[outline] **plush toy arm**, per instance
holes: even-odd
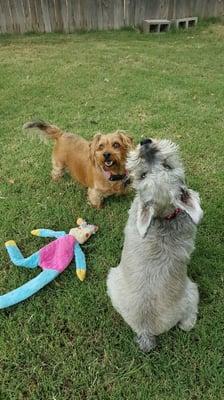
[[[41,228],[41,229],[32,230],[31,233],[33,235],[43,237],[49,237],[58,238],[62,236],[66,235],[66,232],[62,231],[56,231],[48,229]]]
[[[76,242],[74,250],[76,269],[76,274],[81,281],[82,281],[85,279],[86,273],[86,262],[85,255],[82,250],[79,244],[77,243]]]
[[[4,309],[5,308],[16,304],[26,299],[37,292],[49,283],[59,275],[59,272],[55,270],[51,269],[46,269],[41,272],[41,273],[31,280],[27,282],[18,288],[0,296],[0,309]]]

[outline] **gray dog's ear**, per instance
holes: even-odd
[[[200,202],[200,198],[198,193],[190,189],[185,188],[187,187],[182,187],[181,190],[181,195],[179,199],[176,199],[175,203],[176,207],[180,208],[186,212],[190,217],[195,224],[198,224],[201,220],[203,216],[203,210],[201,209]]]
[[[151,223],[152,219],[154,215],[154,209],[153,205],[149,204],[144,204],[140,201],[138,206],[137,215],[137,228],[139,233],[142,238],[144,238],[148,230]]]

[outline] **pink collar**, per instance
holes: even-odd
[[[182,212],[182,209],[178,208],[177,208],[174,210],[175,211],[165,216],[164,219],[169,221],[175,218],[176,218],[177,215]]]

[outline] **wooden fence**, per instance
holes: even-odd
[[[0,33],[48,32],[63,32],[68,33],[80,30],[89,30],[118,29],[127,26],[141,26],[144,19],[155,18],[177,18],[195,16],[203,18],[224,16],[224,0],[0,0]]]

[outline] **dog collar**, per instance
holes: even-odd
[[[111,174],[109,178],[110,181],[115,181],[122,180],[128,175],[124,174],[119,174],[115,175]]]
[[[174,210],[175,211],[171,213],[164,217],[164,219],[169,221],[175,218],[176,218],[176,216],[183,210],[179,208],[177,208]]]
[[[130,183],[130,179],[127,173],[126,172],[123,174],[114,174],[114,175],[109,172],[111,171],[107,171],[103,170],[104,175],[109,181],[113,182],[117,181],[122,180],[125,186],[129,184]]]

